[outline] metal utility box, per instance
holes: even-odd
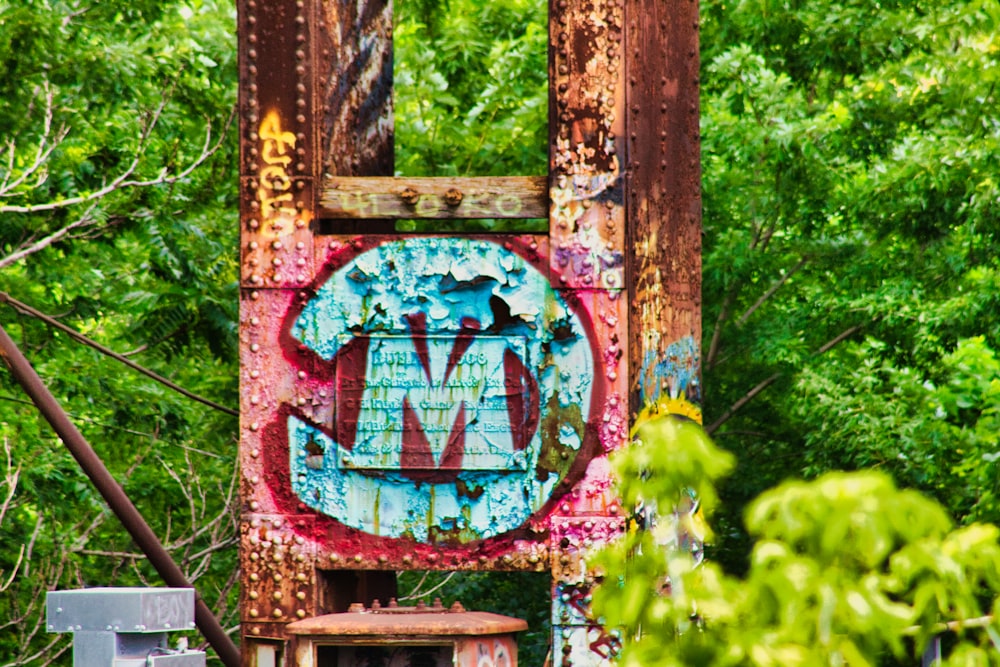
[[[437,600],[434,606],[399,607],[393,600],[387,608],[374,603],[370,609],[359,603],[351,606],[348,612],[321,616],[289,624],[288,631],[293,638],[296,667],[354,667],[358,665],[377,667],[474,667],[485,665],[500,667],[517,667],[517,645],[513,634],[528,629],[525,621],[492,613],[467,611],[458,602],[447,608]]]
[[[107,588],[94,588],[63,591],[51,591],[46,594],[48,632],[71,632],[74,636],[73,654],[75,667],[205,667],[205,652],[169,649],[166,632],[195,628],[195,601],[193,589]]]

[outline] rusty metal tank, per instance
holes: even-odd
[[[287,626],[294,648],[294,664],[303,667],[517,667],[516,633],[528,629],[524,620],[487,612],[467,611],[458,601],[446,608],[438,598],[433,605],[399,606],[393,598],[384,608],[376,601],[369,608],[360,603],[353,604],[348,612],[323,615],[291,623]]]

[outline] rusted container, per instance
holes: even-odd
[[[467,611],[457,602],[446,608],[437,600],[433,606],[400,607],[394,601],[382,608],[377,602],[367,609],[362,603],[353,604],[348,612],[326,615],[292,623],[287,627],[294,646],[294,663],[299,667],[355,667],[359,665],[376,667],[517,667],[516,633],[528,629],[525,621],[492,613]]]

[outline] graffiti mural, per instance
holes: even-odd
[[[250,456],[244,463],[251,512],[308,517],[302,535],[313,542],[329,567],[369,564],[545,569],[549,516],[561,512],[607,510],[612,501],[606,456],[626,433],[617,358],[604,352],[622,317],[617,303],[600,294],[589,297],[552,288],[546,268],[543,237],[448,238],[370,236],[343,242],[331,239],[313,287],[305,290],[252,290],[245,301],[245,427]]]
[[[411,238],[386,242],[358,254],[332,272],[301,312],[291,314],[290,336],[313,353],[335,399],[331,422],[323,423],[293,412],[287,422],[292,489],[301,502],[326,516],[365,533],[424,542],[463,542],[495,536],[517,528],[544,506],[569,473],[587,438],[586,427],[595,398],[593,341],[582,316],[551,288],[545,276],[521,256],[490,240]]]

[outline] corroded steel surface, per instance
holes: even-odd
[[[620,0],[551,0],[549,30],[550,132],[550,234],[552,238],[552,265],[560,283],[568,287],[616,289],[624,288],[624,173],[621,159],[625,126],[622,46],[624,13]]]
[[[297,526],[284,517],[259,514],[241,524],[241,569],[243,580],[241,588],[241,604],[249,629],[260,623],[286,622],[311,616],[316,613],[315,586],[315,574],[313,568],[313,545],[296,533],[304,527],[306,519],[296,517]]]
[[[244,460],[245,498],[252,513],[312,516],[311,533],[302,537],[314,542],[323,568],[464,568],[545,569],[548,516],[556,510],[604,511],[611,501],[604,454],[624,437],[623,377],[610,341],[623,319],[620,301],[599,293],[552,290],[547,277],[543,238],[523,236],[490,238],[364,237],[345,243],[328,239],[324,270],[308,290],[251,290],[245,295],[243,312]]]
[[[655,407],[700,418],[701,262],[701,217],[698,94],[698,6],[695,0],[628,0],[629,18],[626,32],[627,50],[629,126],[628,167],[628,243],[630,298],[634,305],[630,315],[630,395],[633,414]]]
[[[312,66],[312,33],[315,27],[309,5],[301,0],[246,0],[239,3],[240,61],[241,203],[241,283],[248,287],[292,287],[308,284],[313,278],[310,224],[313,220],[315,183],[314,72]]]
[[[366,608],[358,604],[357,608],[345,613],[329,614],[296,622],[288,626],[289,633],[297,635],[324,635],[385,637],[391,635],[414,637],[467,635],[476,636],[512,633],[527,630],[527,624],[524,620],[487,612],[465,611],[460,605],[449,608],[438,606]]]

